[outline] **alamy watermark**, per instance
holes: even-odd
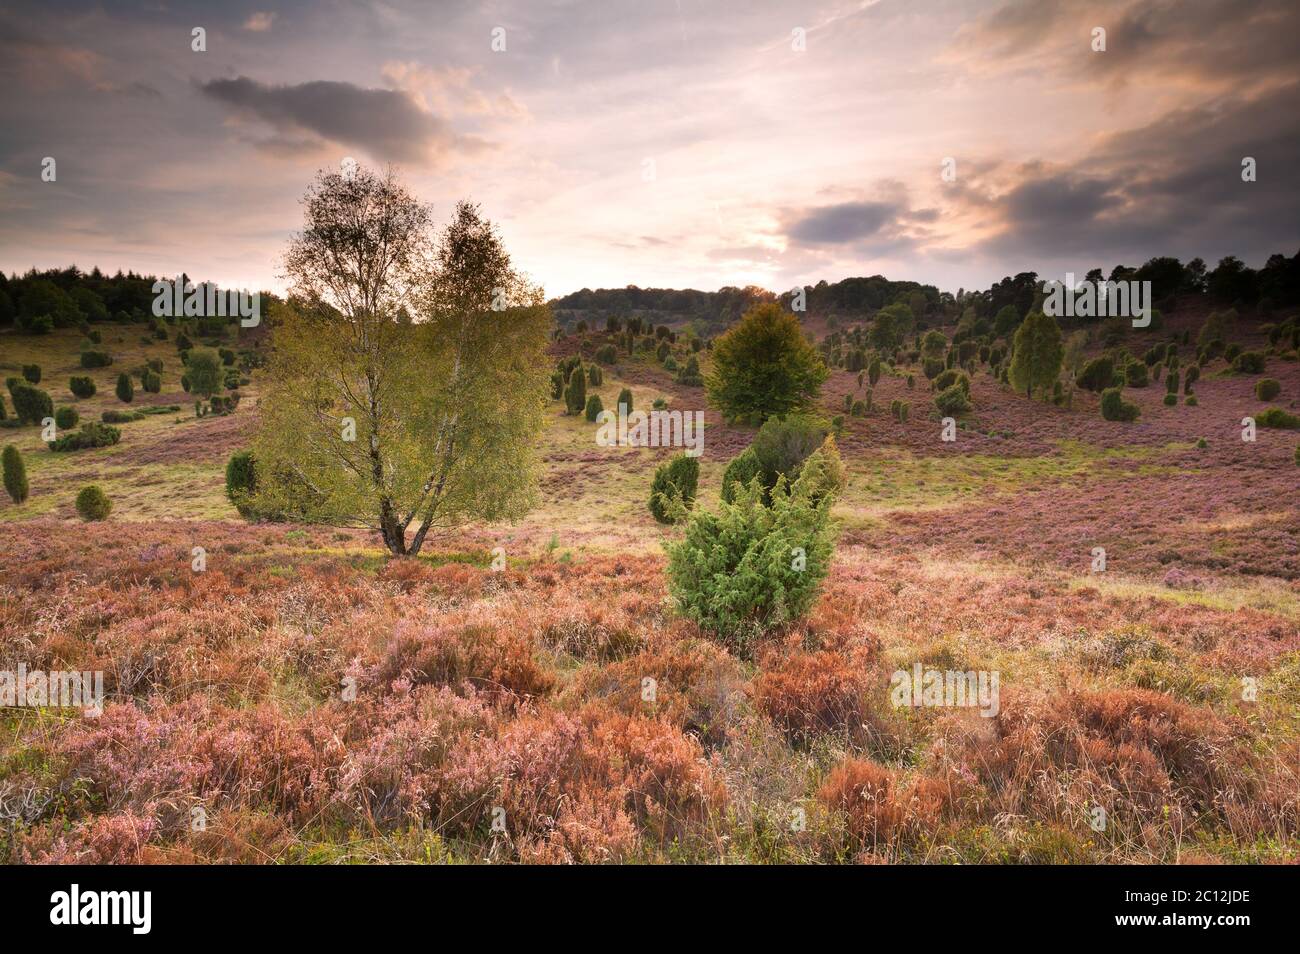
[[[87,715],[97,716],[103,712],[104,692],[102,671],[29,671],[24,663],[20,663],[16,670],[0,670],[0,707],[45,707],[82,709]]]
[[[895,707],[978,707],[982,716],[992,718],[1000,712],[999,689],[999,673],[995,671],[956,671],[925,668],[919,662],[914,664],[912,670],[896,670],[891,677],[891,701]]]
[[[152,306],[153,315],[160,318],[195,317],[239,317],[241,326],[247,328],[259,326],[261,316],[260,293],[241,290],[223,290],[210,281],[195,285],[178,276],[174,281],[158,280],[153,283],[152,290],[155,296]]]
[[[1083,281],[1076,284],[1074,273],[1067,272],[1064,282],[1052,280],[1045,283],[1044,313],[1054,318],[1070,317],[1126,317],[1131,319],[1133,328],[1144,328],[1150,325],[1152,290],[1150,281],[1123,280],[1119,281]]]
[[[682,447],[689,458],[702,456],[704,448],[704,412],[700,410],[683,412],[679,410],[628,411],[626,404],[619,404],[617,412],[606,410],[599,413],[596,419],[598,426],[595,443],[603,447]]]

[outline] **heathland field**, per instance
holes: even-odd
[[[36,363],[55,405],[74,405],[84,423],[110,410],[177,404],[181,409],[124,423],[116,445],[56,454],[33,425],[0,431],[24,455],[30,498],[0,507],[0,659],[44,670],[103,670],[108,702],[98,719],[51,707],[0,709],[0,858],[17,861],[624,861],[1159,862],[1300,860],[1300,431],[1265,427],[1243,442],[1243,418],[1300,402],[1300,362],[1252,319],[1233,331],[1233,344],[1268,356],[1263,374],[1235,370],[1223,355],[1206,361],[1192,391],[1167,405],[1163,380],[1123,391],[1141,410],[1136,421],[1103,419],[1097,392],[1075,388],[1056,404],[1013,392],[977,357],[955,441],[944,441],[926,375],[906,357],[883,369],[868,410],[844,413],[864,392],[856,372],[833,366],[820,398],[824,417],[844,416],[836,439],[848,480],[832,511],[840,542],[812,611],[737,654],[676,612],[666,582],[663,542],[682,535],[647,511],[652,475],[676,450],[598,446],[595,425],[553,400],[546,409],[538,506],[518,523],[474,525],[438,536],[415,559],[391,559],[372,532],[243,520],[225,494],[225,464],[255,433],[266,371],[250,370],[233,414],[196,417],[174,342],[148,340],[137,323],[99,324],[111,367],[81,370],[76,330],[0,335],[0,363],[7,378]],[[699,387],[681,385],[652,349],[603,365],[603,406],[629,387],[636,407],[706,411],[698,509],[716,506],[725,467],[752,439],[755,429],[725,424]],[[892,674],[916,667],[998,674],[996,714],[970,707],[893,705]],[[1134,354],[1201,328],[1209,309],[1192,299],[1167,313],[1160,331],[1129,331],[1122,345]],[[118,373],[161,359],[162,388],[125,404],[113,394]],[[581,354],[588,363],[616,334],[571,331],[550,346],[554,360]],[[92,482],[113,502],[108,520],[81,522],[73,499]],[[98,393],[76,401],[67,379],[93,377]],[[1255,396],[1262,376],[1281,384],[1270,402]],[[191,569],[195,546],[207,554],[204,572]]]

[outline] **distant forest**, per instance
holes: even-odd
[[[57,328],[106,321],[151,323],[154,276],[121,271],[109,276],[96,268],[88,272],[72,267],[7,275],[0,271],[0,328],[15,325],[20,331],[39,334]],[[940,321],[955,320],[972,307],[978,316],[990,317],[1009,304],[1021,317],[1031,309],[1041,292],[1043,278],[1032,271],[1006,277],[984,290],[941,292],[934,286],[876,276],[848,278],[805,287],[808,315],[858,320],[894,303],[906,303],[917,317]],[[1183,263],[1172,257],[1155,257],[1139,267],[1116,266],[1107,275],[1097,268],[1080,277],[1090,280],[1151,280],[1156,306],[1168,309],[1174,295],[1207,293],[1217,300],[1266,317],[1275,308],[1300,305],[1300,254],[1273,254],[1261,269],[1252,269],[1233,256],[1223,258],[1212,270],[1199,258]],[[618,289],[584,289],[550,301],[560,328],[571,329],[583,320],[590,328],[609,319],[638,316],[652,324],[684,325],[702,339],[712,337],[738,319],[752,305],[769,300],[790,304],[791,292],[775,293],[755,286],[723,288],[715,292],[629,287]]]
[[[1174,295],[1207,293],[1217,300],[1267,316],[1274,308],[1300,304],[1300,250],[1293,256],[1271,255],[1262,269],[1252,269],[1233,256],[1224,257],[1212,270],[1198,257],[1184,264],[1175,257],[1156,257],[1137,267],[1118,265],[1107,274],[1100,267],[1077,277],[1092,281],[1149,280],[1157,306],[1168,307]],[[954,320],[969,307],[987,318],[1009,304],[1022,316],[1033,306],[1045,278],[1032,271],[1006,277],[984,290],[958,290],[955,294],[910,281],[892,281],[880,275],[848,278],[832,283],[824,281],[805,288],[808,315],[862,319],[893,303],[906,303],[915,315]],[[788,305],[792,292],[776,294],[758,287],[725,287],[716,292],[629,287],[618,289],[584,289],[551,301],[559,325],[570,329],[580,320],[593,327],[609,318],[639,316],[655,324],[690,324],[698,335],[707,338],[725,328],[755,302],[778,300]]]

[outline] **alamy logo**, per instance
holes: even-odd
[[[20,663],[16,671],[6,670],[0,671],[0,707],[54,707],[79,708],[89,715],[96,716],[102,713],[104,700],[103,671],[28,671],[25,664]]]
[[[237,290],[222,290],[212,283],[206,282],[197,286],[178,277],[172,282],[156,280],[152,287],[155,298],[152,305],[154,317],[239,317],[241,326],[246,328],[260,325],[260,293]]]
[[[151,929],[151,891],[81,891],[78,884],[73,883],[69,891],[56,891],[51,896],[50,923],[56,925],[130,925],[136,935],[149,934]]]
[[[982,716],[992,718],[1000,711],[999,694],[999,673],[983,671],[947,671],[935,669],[925,669],[919,662],[914,664],[912,671],[896,670],[891,677],[891,701],[895,707],[978,707]]]
[[[1068,317],[1130,317],[1134,328],[1145,328],[1151,323],[1151,281],[1084,281],[1076,284],[1074,273],[1067,271],[1064,283],[1055,280],[1045,283],[1044,313],[1055,318]]]
[[[648,413],[639,411],[628,412],[626,404],[619,404],[617,413],[608,410],[600,412],[596,419],[599,425],[596,436],[598,446],[667,447],[683,447],[688,457],[701,457],[704,447],[704,411],[654,410]]]

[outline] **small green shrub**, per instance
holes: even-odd
[[[1255,419],[1258,426],[1263,427],[1281,429],[1300,429],[1300,417],[1291,414],[1279,408],[1271,407],[1256,415]]]
[[[257,489],[256,466],[253,453],[248,450],[234,452],[228,460],[225,473],[226,495],[242,516],[251,520],[255,515],[255,510],[251,502],[253,496]]]
[[[1281,387],[1280,382],[1272,378],[1263,378],[1256,382],[1255,391],[1256,398],[1262,401],[1269,401],[1276,397],[1281,391]]]
[[[1185,405],[1191,407],[1199,406],[1198,398],[1194,395],[1187,395],[1184,400]]]
[[[1175,406],[1177,403],[1177,393],[1166,393],[1163,400],[1164,406]]]
[[[731,460],[724,472],[722,481],[721,496],[724,501],[731,502],[739,490],[747,487],[754,478],[760,476],[762,470],[755,452],[751,446]]]
[[[70,378],[69,383],[69,390],[76,397],[80,399],[84,399],[92,397],[96,392],[96,386],[93,380],[87,376],[75,376]]]
[[[16,417],[22,424],[40,424],[44,418],[53,416],[54,410],[52,399],[48,393],[27,383],[20,381],[10,388]]]
[[[129,403],[133,401],[134,397],[134,386],[130,375],[126,373],[120,373],[116,383],[115,393],[119,400],[125,403]]]
[[[1206,449],[1208,446],[1208,441],[1203,437],[1197,439],[1196,446],[1199,449]]]
[[[1111,421],[1134,421],[1140,416],[1140,409],[1136,404],[1125,401],[1120,388],[1107,388],[1101,394],[1101,412],[1104,419]]]
[[[972,406],[966,390],[959,384],[955,384],[935,395],[934,404],[943,416],[955,416],[971,410]]]
[[[1112,387],[1115,374],[1114,363],[1110,357],[1103,356],[1089,361],[1080,372],[1076,378],[1076,384],[1080,387],[1095,392],[1099,392]]]
[[[108,424],[119,424],[128,423],[144,419],[146,415],[141,411],[123,411],[111,409],[101,412],[101,422]]]
[[[633,395],[630,389],[625,388],[620,391],[617,401],[616,408],[619,414],[626,415],[632,413],[634,408],[633,403]]]
[[[75,408],[68,406],[61,406],[56,409],[54,416],[55,422],[59,430],[67,430],[76,426],[79,420],[79,413]]]
[[[90,369],[106,367],[112,365],[112,358],[107,352],[95,350],[87,350],[80,353],[80,366],[85,369]]]
[[[587,421],[592,423],[596,422],[598,417],[604,409],[600,396],[597,394],[593,394],[588,398],[585,410],[585,416]]]
[[[22,375],[30,384],[39,384],[42,376],[42,370],[40,366],[36,364],[27,364],[22,366]]]
[[[78,513],[84,521],[97,521],[105,519],[111,511],[112,503],[105,493],[96,485],[91,484],[85,487],[77,494],[75,505]]]
[[[1245,374],[1258,374],[1265,372],[1266,362],[1265,355],[1261,352],[1243,351],[1232,360],[1232,367],[1235,372]]]
[[[24,461],[17,447],[12,444],[8,444],[0,456],[0,462],[3,472],[3,483],[7,493],[15,504],[22,504],[29,497],[29,488]]]
[[[1147,365],[1139,361],[1129,363],[1125,371],[1125,378],[1127,386],[1135,388],[1143,388],[1147,386],[1149,382]]]
[[[55,440],[47,442],[49,449],[55,452],[67,452],[115,445],[120,441],[121,433],[118,428],[99,422],[87,422],[81,426],[80,430],[62,435]]]
[[[960,386],[968,397],[970,393],[970,379],[965,373],[956,369],[947,369],[933,379],[933,386],[936,392],[941,392],[955,385]]]
[[[674,523],[693,507],[696,495],[699,475],[699,459],[682,452],[657,468],[652,483],[649,508],[656,521],[666,524]]]
[[[145,371],[142,377],[142,387],[145,392],[150,393],[160,393],[161,389],[161,376],[157,373],[150,369]]]
[[[749,656],[755,640],[768,630],[799,618],[810,608],[828,571],[836,537],[828,514],[835,495],[822,491],[823,462],[820,450],[807,460],[804,474],[790,487],[783,476],[771,493],[771,504],[766,506],[761,486],[756,480],[736,491],[732,500],[721,502],[718,512],[697,512],[690,520],[682,540],[667,544],[669,590],[679,611],[742,656]]]

